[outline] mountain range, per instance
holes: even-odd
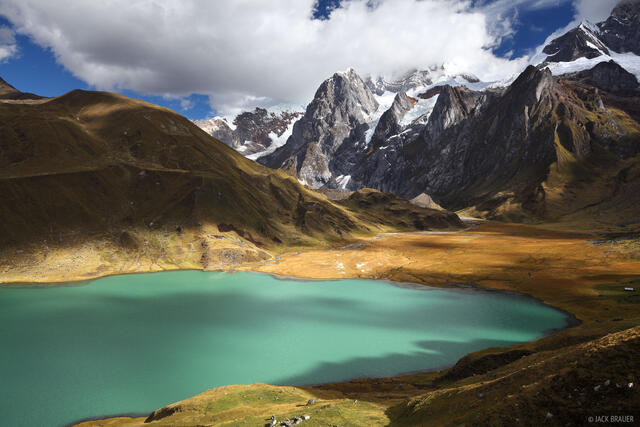
[[[265,385],[227,386],[160,408],[146,417],[120,415],[108,421],[99,413],[77,425],[217,425],[221,423],[338,425],[581,425],[593,415],[633,417],[640,405],[636,374],[640,369],[640,334],[638,304],[640,240],[640,0],[622,1],[602,23],[585,22],[548,42],[520,74],[494,83],[438,65],[391,76],[362,76],[353,68],[337,72],[321,83],[307,107],[254,108],[231,118],[216,117],[194,122],[169,109],[114,93],[78,90],[50,98],[22,92],[0,78],[0,285],[20,287],[75,281],[74,285],[102,276],[173,270],[244,271],[321,280],[365,279],[392,281],[408,297],[424,285],[482,289],[526,295],[566,313],[566,328],[529,335],[491,327],[491,340],[464,334],[462,341],[476,340],[484,350],[465,356],[450,368],[389,378],[365,378],[314,387],[285,374],[278,382],[297,384],[290,387]],[[406,357],[463,355],[454,331],[466,329],[466,319],[444,325],[405,321],[385,308],[351,313],[353,302],[331,295],[311,301],[333,305],[345,314],[328,320],[336,331],[357,321],[370,328],[383,315],[397,323],[389,334],[401,334],[408,327],[429,331],[406,355],[384,339],[371,341],[383,354],[350,357],[344,363],[320,362],[310,372],[345,366],[391,364]],[[281,311],[291,320],[325,320],[326,312],[301,309],[296,299],[287,294],[255,302],[268,310],[259,322]],[[286,365],[288,347],[301,345],[293,336],[263,348]],[[60,342],[51,327],[51,346],[41,342],[45,361]],[[415,306],[416,313],[442,313],[437,296],[428,307]],[[132,307],[158,298],[146,293],[123,301]],[[161,344],[184,350],[179,334],[172,333]],[[82,322],[91,317],[92,304],[72,316]],[[205,310],[226,331],[213,305]],[[201,295],[177,281],[175,291]],[[181,379],[170,362],[162,373]],[[154,311],[161,316],[176,305],[172,295],[171,304]],[[20,323],[4,329],[24,335]],[[188,326],[199,329],[203,324],[197,315]],[[117,292],[97,304],[121,297]],[[358,297],[369,298],[364,286]],[[254,330],[249,321],[241,332]]]
[[[443,67],[411,71],[392,81],[381,78],[361,77],[354,69],[338,72],[322,83],[304,112],[292,125],[291,134],[284,144],[253,157],[263,165],[284,171],[312,189],[343,189],[351,191],[366,187],[392,192],[408,200],[424,194],[446,209],[466,211],[482,217],[515,221],[588,222],[584,227],[594,227],[593,218],[602,217],[600,225],[614,229],[630,226],[617,217],[624,212],[627,218],[638,217],[630,200],[618,197],[637,188],[637,163],[633,160],[639,150],[640,127],[638,123],[640,59],[639,16],[640,2],[620,3],[605,21],[595,24],[585,22],[548,43],[530,66],[516,78],[504,83],[481,82],[471,74],[449,75]]]
[[[408,230],[463,226],[455,214],[417,207],[390,194],[362,191],[343,201],[334,202],[304,187],[286,173],[261,166],[210,136],[187,119],[167,109],[112,93],[76,90],[55,98],[45,98],[23,93],[3,82],[0,109],[0,194],[4,202],[0,210],[0,268],[7,279],[25,269],[32,278],[34,268],[50,278],[53,271],[63,277],[72,268],[82,277],[93,277],[114,272],[184,268],[217,269],[241,263],[266,259],[288,248],[330,245],[347,240],[358,234],[389,230]]]

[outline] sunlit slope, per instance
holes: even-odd
[[[172,111],[144,102],[109,93],[77,90],[57,98],[32,102],[8,101],[0,104],[0,196],[3,202],[0,212],[0,249],[10,250],[4,258],[7,263],[25,265],[26,260],[6,261],[15,255],[58,248],[76,247],[89,241],[100,241],[105,253],[81,255],[90,263],[100,264],[100,258],[116,258],[140,253],[161,270],[167,260],[182,268],[215,268],[222,257],[225,265],[268,258],[270,251],[285,247],[317,245],[348,239],[360,233],[369,233],[393,224],[393,217],[372,221],[305,188],[282,172],[273,171],[245,158]],[[442,213],[433,212],[435,226],[442,226]],[[460,225],[457,217],[450,217],[443,225]],[[128,251],[128,255],[113,253],[120,250]],[[34,264],[43,260],[31,259]]]

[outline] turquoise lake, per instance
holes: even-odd
[[[450,366],[465,355],[476,350],[534,340],[569,324],[568,315],[530,299],[508,294],[467,289],[412,289],[372,280],[313,281],[282,280],[258,273],[215,273],[195,271],[182,271],[105,277],[83,285],[40,288],[0,288],[0,398],[3,422],[8,426],[62,426],[85,418],[127,413],[142,414],[220,385],[262,383],[301,385],[321,383],[364,377],[380,377]]]

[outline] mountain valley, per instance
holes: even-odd
[[[87,389],[71,390],[88,398],[70,424],[81,426],[309,425],[380,426],[590,425],[593,416],[617,415],[632,423],[639,419],[640,330],[640,0],[622,0],[601,23],[582,22],[550,37],[513,77],[490,82],[445,63],[388,74],[361,74],[353,67],[327,76],[306,106],[266,103],[232,116],[192,120],[168,108],[113,92],[78,89],[53,98],[27,93],[0,78],[0,288],[0,304],[17,314],[1,327],[0,337],[42,344],[42,360],[54,370],[62,352],[55,346],[64,335],[36,310],[46,307],[62,325],[70,321],[81,333],[68,335],[80,370],[105,358],[132,357],[145,368],[130,374],[135,394],[185,378],[178,354],[212,370],[194,375],[208,387],[154,402],[155,412],[104,411],[91,392],[124,372],[100,371]],[[523,313],[561,321],[544,328],[522,321],[521,330],[509,329],[502,306],[490,312],[503,323],[460,338],[451,331],[485,320],[486,313],[440,316],[438,311],[467,294],[522,302]],[[327,345],[319,345],[306,368],[236,386],[211,374],[244,363],[293,365],[291,353],[304,350],[322,328]],[[208,346],[187,346],[180,332],[161,325],[173,316],[182,316],[185,336],[208,340]],[[40,380],[22,365],[28,374],[0,396],[8,402]],[[454,360],[417,371],[405,362],[453,355]],[[23,360],[18,345],[0,357],[0,373]],[[56,383],[45,396],[34,395],[25,408],[66,393]],[[149,337],[147,352],[135,351],[141,340],[127,330],[127,321]],[[86,288],[87,308],[66,303],[80,285]],[[105,322],[117,319],[116,340],[93,322],[94,316]],[[210,363],[219,346],[244,358]],[[235,287],[211,289],[231,276],[247,293],[240,298]],[[396,348],[376,329],[406,340],[409,350]],[[83,332],[97,339],[96,351],[82,352]],[[20,322],[45,331],[40,336],[21,336]],[[38,288],[61,291],[56,301],[38,297]],[[133,272],[140,288],[117,293]],[[356,346],[348,339],[348,331],[373,337]],[[396,287],[379,293],[363,290],[367,283]],[[355,349],[341,357],[338,334]],[[348,280],[357,301],[339,295]],[[434,315],[426,323],[398,315]],[[37,411],[40,425],[51,425],[45,411]],[[15,424],[8,411],[0,414],[0,423]],[[255,352],[256,333],[269,344]],[[407,303],[393,311],[391,294]],[[191,287],[185,272],[199,278],[198,287]],[[164,296],[152,294],[154,283],[163,285]],[[101,300],[93,280],[104,280]],[[366,372],[331,378],[334,372]],[[23,300],[30,304],[24,313],[16,309]],[[283,295],[269,295],[266,282]],[[406,331],[431,337],[420,341]]]

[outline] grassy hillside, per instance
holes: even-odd
[[[58,98],[26,101],[13,100],[0,102],[0,197],[4,202],[0,208],[0,281],[54,281],[90,277],[117,272],[148,271],[176,268],[223,268],[244,262],[264,260],[286,249],[326,246],[389,228],[413,228],[414,221],[402,221],[402,217],[370,217],[361,215],[359,207],[351,208],[330,201],[324,196],[306,189],[286,174],[263,167],[245,158],[173,111],[116,94],[75,90]],[[419,225],[423,227],[460,226],[457,217],[424,210]]]

